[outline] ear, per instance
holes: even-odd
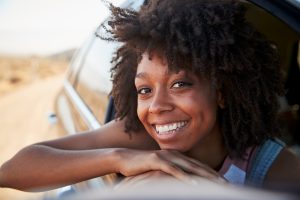
[[[217,90],[217,103],[220,108],[223,109],[225,108],[225,101],[223,96],[220,90]]]

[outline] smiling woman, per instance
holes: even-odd
[[[70,136],[61,139],[34,144],[22,150],[2,167],[0,173],[0,185],[25,190],[48,189],[112,173],[119,173],[125,176],[134,176],[156,171],[160,171],[187,183],[195,183],[197,176],[219,183],[229,182],[235,184],[262,186],[285,185],[300,185],[300,162],[277,137],[279,133],[277,114],[279,107],[277,98],[284,93],[277,49],[245,19],[246,8],[237,1],[217,0],[146,0],[140,10],[136,11],[110,6],[112,17],[101,26],[109,34],[100,36],[105,40],[122,42],[112,61],[112,72],[113,86],[111,94],[114,99],[117,119],[96,130]]]
[[[137,68],[137,74],[135,80],[135,85],[137,89],[138,97],[137,116],[147,131],[155,140],[159,145],[161,149],[177,150],[181,152],[188,152],[191,154],[202,152],[207,146],[197,144],[198,142],[205,143],[202,141],[209,140],[215,144],[214,138],[219,137],[220,142],[222,139],[216,116],[218,105],[222,105],[221,98],[217,96],[217,91],[211,86],[210,82],[191,73],[182,70],[177,72],[168,70],[168,66],[157,55],[153,55],[151,61],[148,54],[144,54],[142,59]],[[220,152],[210,152],[210,154],[220,155]],[[226,149],[221,155],[225,156]],[[218,98],[220,102],[216,102]]]

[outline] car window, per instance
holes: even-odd
[[[292,27],[294,20],[294,15],[292,12],[288,12],[293,7],[279,7],[278,0],[276,4],[267,4],[267,1],[260,1],[262,6],[263,5],[267,7],[260,7],[255,4],[248,2],[244,2],[247,9],[246,17],[255,27],[258,30],[264,34],[272,44],[273,47],[277,49],[280,56],[280,64],[285,83],[284,82],[285,91],[286,89],[285,95],[279,98],[280,109],[278,115],[281,128],[281,139],[293,150],[300,156],[299,146],[300,142],[299,131],[300,130],[299,121],[300,112],[299,107],[300,103],[299,92],[299,81],[300,75],[299,71],[300,67],[297,61],[300,55],[298,47],[300,39],[299,28]],[[280,13],[273,12],[278,9],[281,8]],[[251,0],[251,2],[258,2],[257,0]],[[276,15],[281,13],[281,17]],[[287,13],[290,15],[282,15]],[[290,19],[291,23],[287,23]]]
[[[286,0],[291,3],[297,7],[300,8],[300,0]]]
[[[112,85],[110,78],[110,69],[111,65],[110,61],[113,53],[116,47],[116,43],[111,43],[104,41],[99,38],[94,36],[93,40],[89,49],[78,72],[77,71],[77,76],[75,81],[74,86],[80,96],[95,116],[100,123],[100,125],[104,123],[105,116],[105,112],[108,104],[108,95],[111,89]]]
[[[300,37],[298,33],[281,20],[275,16],[261,8],[251,3],[245,3],[244,5],[247,7],[248,11],[246,14],[247,20],[249,20],[255,27],[258,30],[262,33],[275,45],[279,52],[280,57],[283,70],[286,71],[288,70],[290,63],[290,57],[293,45],[299,41]]]
[[[94,115],[100,124],[104,124],[105,120],[106,111],[109,103],[109,93],[112,87],[112,84],[110,78],[110,74],[111,60],[113,53],[117,47],[118,44],[114,42],[109,42],[102,40],[97,36],[93,35],[92,40],[85,45],[86,46],[82,51],[78,53],[77,59],[73,61],[73,72],[69,73],[69,80],[81,98],[90,110]],[[131,1],[125,1],[121,7],[137,10],[144,1],[145,0],[139,0],[135,1],[129,0]],[[99,34],[99,30],[97,30],[97,34]]]
[[[80,68],[80,67],[84,61],[84,59],[92,43],[94,37],[89,37],[84,43],[82,47],[76,51],[73,57],[72,58],[69,69],[68,68],[67,78],[69,82],[73,84],[76,78],[76,73]]]

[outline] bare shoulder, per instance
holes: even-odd
[[[98,129],[75,134],[58,139],[50,141],[43,142],[38,144],[50,146],[55,148],[73,150],[95,149],[100,148],[125,148],[148,149],[156,149],[157,145],[154,141],[144,129],[138,132],[125,133],[124,125],[124,121],[120,121],[113,121],[104,125]]]
[[[287,148],[284,148],[280,153],[272,165],[268,173],[266,178],[266,182],[274,183],[278,183],[295,184],[299,184],[300,182],[300,159],[291,151]]]

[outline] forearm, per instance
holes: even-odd
[[[9,187],[26,191],[39,189],[46,190],[78,182],[92,178],[115,172],[114,165],[116,156],[115,149],[80,150],[63,150],[41,145],[32,145],[25,148],[18,153],[10,160],[3,164],[0,171],[0,187]]]

